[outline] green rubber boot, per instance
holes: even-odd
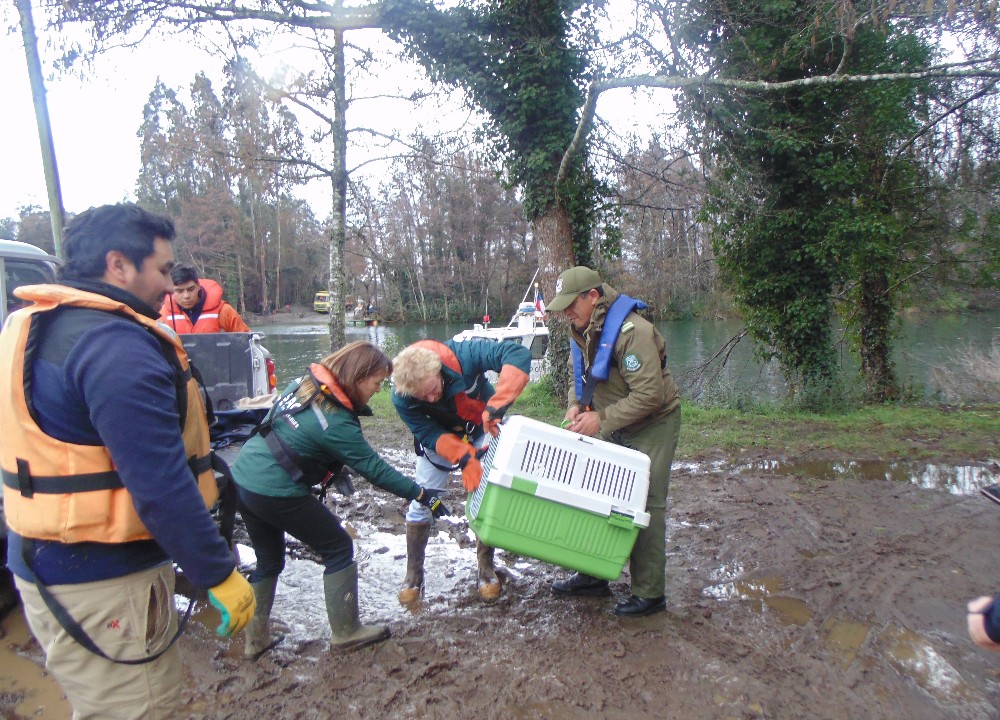
[[[356,562],[346,568],[333,574],[324,574],[323,579],[328,618],[332,632],[331,643],[331,651],[348,651],[383,641],[390,637],[389,627],[374,625],[364,625],[360,623],[357,590],[358,579]]]
[[[278,578],[274,577],[251,583],[256,601],[256,607],[254,615],[244,629],[245,637],[244,658],[255,662],[266,652],[281,642],[285,637],[280,634],[271,635],[269,619],[274,600]]]

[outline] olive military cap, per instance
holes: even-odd
[[[570,306],[579,294],[601,286],[602,282],[600,275],[595,271],[585,266],[576,266],[561,273],[556,284],[554,297],[547,305],[547,310],[553,312],[561,312]]]

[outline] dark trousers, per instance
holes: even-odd
[[[257,565],[250,577],[250,583],[277,577],[285,566],[285,533],[289,534],[319,554],[325,567],[325,575],[347,568],[353,561],[353,540],[342,526],[339,519],[313,494],[291,497],[278,497],[261,495],[238,486],[238,508],[245,524],[257,557]]]

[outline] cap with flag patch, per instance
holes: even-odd
[[[585,266],[576,266],[561,273],[557,281],[554,296],[547,308],[551,312],[560,312],[569,307],[580,293],[599,287],[602,283],[600,276],[597,272]]]

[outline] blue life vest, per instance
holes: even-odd
[[[608,381],[613,350],[625,318],[634,310],[642,310],[648,307],[647,303],[621,293],[607,312],[595,358],[590,368],[590,373],[594,381]],[[576,342],[571,342],[573,361],[576,396],[579,401],[583,395],[585,370],[582,351]]]

